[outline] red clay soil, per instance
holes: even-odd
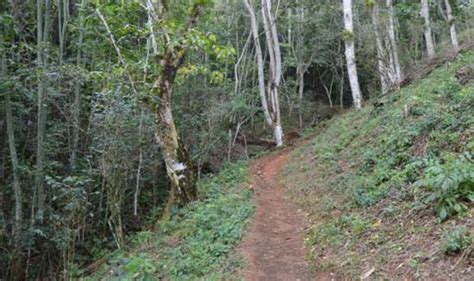
[[[296,207],[286,195],[286,189],[278,183],[278,175],[280,168],[288,161],[288,152],[283,152],[278,155],[273,155],[257,160],[252,167],[252,185],[256,193],[257,209],[249,230],[238,249],[239,253],[246,259],[246,267],[243,271],[244,278],[249,281],[258,280],[269,280],[273,281],[280,280],[288,281],[305,280],[316,280],[315,277],[310,277],[308,263],[305,259],[305,253],[303,241],[305,229],[306,229],[304,212]]]

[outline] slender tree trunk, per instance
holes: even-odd
[[[298,90],[299,116],[299,125],[301,130],[303,126],[303,113],[304,105],[303,101],[304,93],[304,76],[311,62],[312,58],[308,58],[298,52],[302,49],[305,48],[304,43],[304,36],[302,23],[304,22],[304,9],[300,8],[296,8],[296,13],[297,21],[295,25],[296,36],[295,37],[295,46],[292,47],[296,61],[297,67]],[[298,0],[296,0],[296,6],[300,5]],[[290,44],[292,44],[290,40]]]
[[[331,108],[335,105],[333,105],[332,96],[334,83],[335,77],[335,75],[332,75],[331,82],[329,88],[325,85],[323,80],[320,75],[319,77],[320,81],[325,90],[328,101]],[[338,71],[336,70],[338,69],[334,68],[336,72]]]
[[[74,94],[73,114],[72,141],[72,147],[70,157],[70,167],[72,171],[76,171],[77,154],[79,149],[80,133],[80,126],[81,92],[81,84],[78,80],[75,85]],[[82,65],[82,50],[84,21],[85,20],[84,11],[87,0],[81,0],[80,14],[79,35],[78,44],[78,48],[76,56],[76,65],[81,68]]]
[[[279,100],[279,90],[282,72],[281,53],[276,24],[272,12],[271,0],[261,0],[262,9],[262,13],[266,37],[267,39],[267,46],[270,58],[270,77],[268,83],[268,93],[269,93],[272,110],[272,118],[273,122],[272,126],[276,142],[276,146],[279,147],[283,145],[283,130],[281,124],[281,118]]]
[[[266,96],[265,84],[264,69],[264,65],[262,49],[260,43],[258,27],[257,19],[254,8],[248,0],[243,0],[246,7],[248,11],[250,18],[250,22],[252,35],[254,40],[256,57],[257,63],[257,68],[258,84],[259,94],[261,99],[262,109],[267,124],[271,126],[272,122],[272,118],[271,118],[268,106],[268,102]]]
[[[455,19],[453,15],[451,6],[449,0],[445,0],[446,11],[447,15],[448,24],[449,24],[452,47],[457,54],[459,51],[459,46],[457,36],[456,28]]]
[[[387,4],[388,11],[389,15],[388,20],[388,32],[390,43],[390,50],[393,57],[393,66],[395,71],[396,83],[397,88],[398,86],[402,80],[403,76],[400,65],[398,50],[398,46],[396,42],[395,27],[395,18],[394,20],[395,14],[393,4],[393,0],[387,0],[386,4]]]
[[[140,187],[141,173],[143,162],[143,151],[142,147],[143,143],[143,129],[144,115],[144,111],[142,108],[140,116],[138,135],[139,135],[139,158],[137,171],[136,176],[135,188],[134,197],[134,202],[133,206],[134,214],[135,218],[138,214],[138,202],[140,191]]]
[[[6,92],[5,99],[5,103],[6,121],[8,141],[10,155],[12,167],[13,183],[13,187],[15,202],[14,223],[14,232],[15,242],[18,246],[21,239],[21,235],[22,217],[23,219],[22,210],[22,204],[23,200],[22,193],[19,176],[19,163],[16,148],[15,136],[11,103],[10,98],[10,94]],[[2,46],[1,71],[1,75],[5,77],[7,73],[6,56],[5,50]],[[0,34],[0,46],[4,45],[3,44],[3,39]]]
[[[388,91],[388,85],[387,81],[389,81],[388,76],[386,63],[386,59],[384,55],[384,51],[383,42],[379,27],[380,26],[379,17],[379,7],[376,1],[372,8],[372,18],[373,26],[375,33],[376,46],[377,52],[377,56],[378,68],[381,82],[382,94],[385,95]]]
[[[298,88],[299,116],[299,126],[301,130],[303,126],[303,106],[304,86],[304,77],[305,71],[303,66],[299,65],[297,67],[298,84]]]
[[[394,79],[395,86],[399,87],[398,86],[402,79],[402,74],[399,60],[398,47],[396,42],[395,27],[394,11],[393,4],[393,0],[387,0],[386,4],[388,9],[388,32],[390,51],[391,56],[392,60],[391,65],[393,72],[395,76],[395,81]]]
[[[341,109],[345,106],[344,105],[343,101],[344,93],[345,77],[343,69],[341,68],[342,69],[340,85],[340,107]]]
[[[362,97],[358,78],[356,62],[355,49],[354,32],[353,27],[352,4],[352,0],[343,0],[344,26],[347,38],[346,37],[344,41],[345,45],[345,54],[349,79],[353,98],[353,103],[356,109],[360,109]]]
[[[69,0],[58,0],[57,5],[58,5],[57,9],[58,15],[58,24],[59,46],[59,58],[60,64],[62,63],[64,55],[64,51],[66,39],[65,36],[66,36],[66,32],[69,20]]]
[[[255,11],[249,0],[243,0],[250,17],[250,23],[255,46],[255,49],[257,61],[258,85],[262,108],[265,118],[267,124],[273,128],[274,134],[276,140],[277,146],[283,144],[283,134],[279,118],[280,118],[279,113],[278,96],[274,94],[278,91],[270,91],[270,97],[272,113],[270,113],[269,106],[267,99],[267,93],[265,89],[264,64],[262,51],[259,38],[258,25]],[[271,69],[275,74],[277,70],[276,63],[276,59],[273,52],[269,55],[271,59],[270,63],[272,64]],[[266,29],[268,43],[273,45],[273,40],[271,38],[270,29]],[[270,89],[275,87],[270,84]],[[274,111],[278,108],[278,112]],[[278,81],[273,81],[279,83],[279,78]]]
[[[432,36],[431,24],[429,10],[429,0],[421,0],[421,11],[420,13],[424,20],[424,35],[425,39],[428,58],[431,59],[434,57],[435,53],[434,44]]]
[[[47,44],[50,28],[50,13],[51,5],[50,0],[37,0],[37,61],[40,72],[38,79],[37,115],[37,139],[36,162],[36,168],[35,183],[37,195],[37,212],[36,216],[39,222],[42,223],[44,217],[44,213],[46,196],[44,186],[44,160],[45,156],[44,147],[44,140],[46,132],[47,114],[46,104],[47,96],[46,76],[42,72],[46,71],[47,61],[46,54],[44,45]]]

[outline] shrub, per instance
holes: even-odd
[[[467,202],[474,202],[474,166],[472,156],[469,152],[458,156],[449,154],[443,158],[443,162],[438,160],[428,160],[425,162],[426,168],[424,177],[416,183],[419,186],[427,187],[431,193],[426,199],[427,203],[435,202],[440,221],[444,221],[454,214],[462,214],[468,210]]]
[[[470,234],[464,226],[453,231],[446,231],[443,236],[443,242],[442,249],[445,254],[455,254],[460,252],[467,248],[471,245],[472,239]]]

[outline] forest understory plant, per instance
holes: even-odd
[[[354,278],[364,274],[368,264],[376,270],[370,274],[375,278],[396,278],[407,276],[465,279],[469,274],[469,260],[472,254],[471,240],[473,193],[472,177],[474,169],[471,152],[473,119],[464,115],[472,105],[473,83],[461,85],[456,77],[456,72],[473,61],[473,52],[464,52],[455,60],[438,67],[427,77],[394,93],[382,108],[375,107],[365,108],[359,113],[349,112],[327,122],[319,135],[309,144],[297,149],[281,178],[290,189],[294,198],[310,213],[309,219],[312,225],[305,238],[309,256],[318,266],[318,271],[328,270],[336,275],[341,274]],[[400,259],[411,262],[400,266]]]

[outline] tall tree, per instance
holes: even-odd
[[[272,0],[261,0],[263,24],[267,41],[267,48],[270,59],[269,70],[269,78],[267,82],[267,89],[271,104],[272,110],[272,126],[276,142],[276,146],[279,147],[283,145],[283,132],[281,124],[281,119],[279,99],[279,91],[282,75],[282,60],[281,56],[280,43],[278,38],[277,25],[272,9]]]
[[[388,0],[386,2],[388,12],[387,21],[382,21],[379,14],[379,6],[378,1],[373,0],[366,2],[371,9],[372,19],[372,24],[375,31],[375,39],[376,43],[378,67],[382,86],[382,93],[385,94],[389,91],[398,88],[401,81],[401,70],[395,33],[394,12],[392,1]],[[385,32],[386,36],[381,35]]]
[[[59,49],[59,60],[60,64],[63,62],[65,45],[66,41],[66,34],[70,17],[69,10],[69,0],[58,0],[57,3],[58,23],[58,27]]]
[[[352,0],[343,0],[343,10],[344,30],[343,34],[345,46],[345,53],[347,68],[353,99],[353,103],[356,109],[360,109],[362,97],[358,78],[356,62],[354,34],[353,23]]]
[[[262,14],[264,23],[265,33],[267,40],[267,46],[270,58],[270,66],[268,84],[267,90],[265,90],[265,76],[263,55],[259,37],[257,16],[253,7],[249,0],[243,0],[250,17],[251,32],[254,40],[257,62],[258,88],[264,114],[267,124],[272,127],[277,145],[278,146],[283,145],[283,133],[280,121],[280,113],[278,91],[281,78],[281,56],[276,28],[271,11],[271,5],[267,0],[262,0]],[[269,95],[270,103],[270,108],[267,99],[267,94]]]
[[[446,9],[446,16],[448,23],[450,31],[451,42],[452,44],[453,49],[457,54],[459,51],[459,47],[457,35],[455,20],[450,2],[449,0],[444,0],[445,5]]]
[[[398,48],[396,37],[395,26],[395,14],[393,4],[393,0],[387,0],[386,3],[388,10],[388,33],[390,45],[390,51],[392,60],[391,64],[395,75],[395,86],[398,87],[401,82],[403,74],[402,73],[399,59]]]
[[[432,35],[431,22],[429,8],[429,0],[421,0],[421,9],[420,13],[424,20],[424,33],[426,48],[427,54],[429,59],[433,58],[435,54],[434,43]]]
[[[79,147],[80,133],[80,125],[81,103],[81,81],[77,81],[75,85],[74,92],[74,98],[72,114],[73,119],[72,130],[72,144],[69,162],[71,171],[72,170],[73,172],[76,168],[77,156]],[[79,11],[80,16],[79,25],[79,37],[77,41],[76,66],[81,68],[83,64],[82,43],[83,45],[84,35],[85,9],[88,0],[81,0]]]
[[[313,36],[313,31],[305,26],[308,19],[306,18],[304,2],[296,0],[294,11],[294,16],[292,7],[288,8],[288,42],[290,46],[291,55],[295,61],[294,65],[296,66],[296,79],[298,87],[298,110],[299,108],[298,116],[300,128],[303,128],[303,114],[304,104],[303,100],[305,85],[305,76],[313,60],[313,56],[317,53],[314,50],[314,42],[312,42]],[[332,107],[332,99],[328,95],[328,100]]]
[[[160,70],[158,74],[155,78],[156,82],[150,94],[151,98],[147,99],[147,103],[154,113],[157,124],[157,128],[156,137],[161,149],[162,155],[165,162],[167,172],[171,185],[171,191],[164,210],[164,217],[170,216],[173,206],[181,206],[196,199],[197,195],[196,182],[196,178],[188,152],[180,138],[177,130],[172,112],[172,102],[173,88],[177,72],[184,62],[185,57],[190,46],[188,40],[182,39],[177,42],[167,34],[165,30],[162,34],[161,42],[163,50],[158,59]],[[190,35],[196,28],[204,7],[206,1],[195,1],[190,10],[188,17],[188,22],[182,31],[186,34]],[[166,19],[171,16],[170,8],[167,1],[162,0],[158,2],[158,11],[152,10],[153,5],[148,5],[148,11],[153,17],[156,25],[160,19]],[[154,102],[157,97],[159,102]]]
[[[13,232],[14,230],[15,243],[19,243],[21,235],[21,231],[23,214],[22,208],[23,200],[22,192],[19,175],[19,164],[17,151],[16,149],[15,132],[13,116],[11,103],[10,94],[6,92],[5,99],[5,107],[7,131],[9,150],[10,157],[12,170],[13,182],[13,189],[15,201],[14,222],[15,222]],[[6,78],[7,74],[6,49],[3,44],[3,37],[1,33],[0,35],[1,61],[0,72],[1,76]]]
[[[43,222],[46,197],[44,185],[45,147],[45,141],[47,118],[47,110],[46,106],[47,98],[47,78],[45,74],[47,66],[48,60],[46,52],[46,45],[48,41],[51,27],[51,0],[36,0],[37,8],[37,65],[39,69],[38,73],[38,84],[37,88],[38,92],[37,101],[37,139],[36,162],[36,172],[35,179],[37,206],[37,210],[36,217],[39,222]]]
[[[374,29],[376,45],[378,70],[380,78],[382,91],[383,95],[387,93],[389,89],[388,85],[390,84],[390,74],[388,73],[389,69],[387,66],[387,60],[385,55],[385,51],[383,43],[383,39],[380,28],[381,28],[379,12],[379,6],[377,1],[367,1],[368,6],[371,10],[373,29]]]

